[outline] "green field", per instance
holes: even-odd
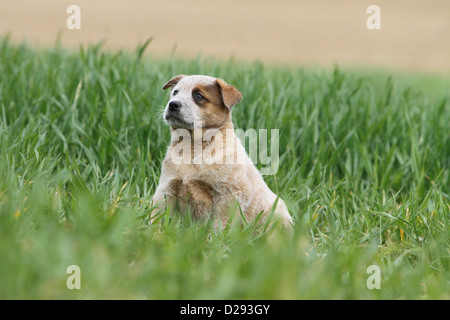
[[[201,57],[192,60],[152,58],[151,47],[140,46],[130,52],[107,52],[99,45],[69,51],[57,45],[47,50],[13,44],[6,38],[0,41],[0,299],[384,299],[450,299],[450,102],[449,79],[421,75],[355,71],[266,66],[258,62],[220,61]],[[274,230],[259,230],[250,222],[243,226],[232,224],[221,231],[168,211],[163,213],[160,224],[149,226],[150,202],[158,182],[161,165],[171,134],[161,115],[169,94],[161,88],[173,75],[182,74],[209,74],[221,78],[239,88],[245,98],[232,110],[235,128],[280,129],[280,166],[277,175],[264,177],[269,186],[284,199],[295,221],[294,239],[287,239]],[[81,289],[69,290],[66,285],[69,265],[79,265],[81,272]],[[381,288],[370,290],[366,284],[371,264],[380,267]]]

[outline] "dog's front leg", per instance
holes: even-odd
[[[152,199],[152,203],[151,205],[153,208],[151,212],[150,217],[149,224],[153,224],[159,210],[173,205],[174,203],[175,198],[170,191],[167,185],[165,184],[160,184],[157,188],[155,193]]]

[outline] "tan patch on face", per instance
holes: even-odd
[[[220,89],[219,85],[216,83],[211,85],[197,85],[192,91],[192,97],[194,101],[199,107],[200,109],[203,127],[207,129],[210,128],[218,128],[224,126],[226,123],[231,121],[231,114],[229,110],[224,103]],[[205,99],[197,99],[197,94],[201,94]]]

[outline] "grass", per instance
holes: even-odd
[[[0,299],[141,299],[450,299],[450,200],[450,121],[449,82],[444,79],[436,80],[437,86],[430,85],[429,78],[416,75],[401,77],[348,71],[274,67],[261,64],[198,58],[190,61],[172,57],[157,59],[144,54],[145,44],[130,52],[105,52],[99,44],[71,52],[57,45],[49,50],[38,50],[25,44],[13,45],[7,37],[0,41]],[[244,100],[233,109],[235,128],[280,129],[280,167],[277,175],[265,177],[267,184],[285,200],[295,220],[295,232],[292,240],[285,239],[272,230],[259,231],[250,223],[243,227],[231,225],[221,231],[165,211],[160,225],[148,226],[151,198],[158,182],[161,162],[166,150],[170,133],[160,116],[169,94],[160,88],[172,75],[181,74],[212,74],[237,86],[243,92]],[[76,264],[81,268],[81,290],[68,290],[66,267]],[[381,289],[369,290],[366,285],[370,265],[379,265],[381,272]]]

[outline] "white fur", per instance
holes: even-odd
[[[247,154],[243,146],[232,130],[226,130],[231,134],[232,144],[223,144],[220,139],[212,141],[209,147],[222,151],[224,161],[223,164],[189,163],[178,163],[174,161],[172,152],[174,148],[172,144],[168,149],[162,167],[159,185],[153,198],[154,203],[162,204],[166,199],[171,205],[176,200],[180,200],[179,195],[175,194],[171,185],[174,181],[181,181],[181,185],[188,185],[196,181],[201,181],[211,186],[213,195],[213,212],[218,215],[221,220],[226,223],[228,210],[233,205],[238,202],[248,222],[263,211],[263,218],[268,216],[277,198],[267,185]],[[167,105],[164,116],[167,114],[170,101],[176,100],[182,103],[181,112],[186,123],[191,124],[198,122],[206,123],[209,119],[203,119],[199,107],[193,100],[192,95],[193,88],[198,85],[210,85],[215,83],[217,79],[212,77],[195,75],[183,77],[172,89],[170,99]],[[292,219],[283,200],[279,197],[275,211],[274,218],[279,219],[289,229],[293,224]],[[176,147],[181,147],[183,143],[191,143],[185,140]],[[174,123],[167,121],[170,126],[174,127]],[[175,90],[179,91],[177,95],[173,95]],[[180,201],[182,211],[184,203]],[[242,161],[236,162],[237,157]],[[232,127],[231,121],[227,124]]]

